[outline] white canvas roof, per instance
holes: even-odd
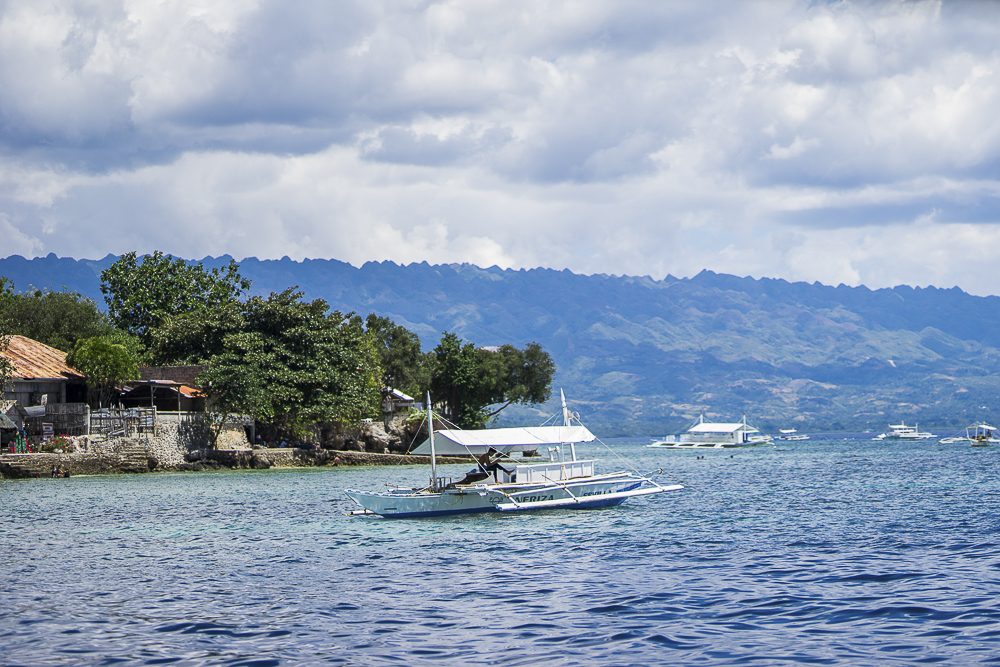
[[[471,430],[452,429],[435,431],[435,454],[440,455],[478,455],[486,452],[491,446],[498,451],[506,453],[514,451],[533,450],[543,446],[592,441],[596,438],[585,426],[545,426],[543,427],[508,428]],[[428,439],[410,453],[422,455],[430,455],[430,444]]]
[[[737,423],[701,423],[697,424],[688,430],[688,433],[732,433],[744,427],[743,422]]]

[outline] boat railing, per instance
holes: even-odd
[[[594,476],[595,460],[577,460],[572,461],[519,465],[515,468],[516,479],[517,483],[536,483],[570,479],[576,477]]]

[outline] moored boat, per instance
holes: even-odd
[[[984,447],[1000,443],[1000,430],[988,424],[982,422],[978,422],[967,427],[964,436],[959,436],[945,437],[938,441],[942,444],[968,443],[973,447]]]
[[[790,441],[802,441],[811,439],[809,435],[799,434],[796,429],[792,428],[793,429],[779,429],[779,435],[775,436],[775,440]]]
[[[889,424],[890,431],[878,435],[872,440],[923,440],[937,437],[936,435],[928,432],[920,432],[917,425],[910,427],[902,423],[898,425]]]
[[[649,477],[629,470],[598,475],[594,460],[577,459],[576,444],[597,439],[568,409],[562,396],[563,426],[550,426],[469,430],[455,429],[435,429],[428,396],[428,439],[411,453],[430,455],[431,482],[424,488],[393,487],[381,492],[367,492],[349,489],[344,493],[362,509],[351,514],[375,514],[389,518],[417,518],[469,513],[536,510],[545,509],[579,509],[618,505],[631,497],[682,489],[681,485],[662,486]],[[477,466],[458,481],[437,475],[436,459],[437,455],[471,455],[476,457]],[[527,463],[532,460],[511,456],[547,446],[550,454],[549,462]]]
[[[704,415],[700,416],[698,422],[678,437],[670,436],[647,445],[648,448],[689,450],[694,449],[716,449],[742,447],[769,444],[773,444],[773,438],[769,435],[763,434],[756,428],[747,424],[745,413],[741,422],[733,423],[713,423],[704,421]]]

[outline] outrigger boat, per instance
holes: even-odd
[[[577,459],[575,444],[597,440],[595,436],[567,409],[564,394],[562,400],[563,425],[522,428],[507,428],[474,430],[446,429],[435,431],[429,396],[427,403],[429,438],[411,453],[430,455],[431,475],[430,484],[425,488],[393,487],[383,492],[365,492],[348,489],[345,494],[361,508],[350,514],[374,514],[389,518],[416,518],[468,513],[539,510],[544,509],[579,509],[619,505],[630,497],[683,489],[682,485],[662,486],[648,476],[628,471],[600,474],[595,472],[595,461]],[[457,482],[437,475],[436,459],[437,455],[471,455],[477,457],[478,467]],[[542,448],[549,447],[550,461],[541,463],[527,463],[525,458],[510,458],[511,454]]]
[[[658,440],[644,446],[648,448],[677,450],[708,449],[718,449],[773,444],[773,438],[769,435],[763,434],[755,427],[748,425],[744,414],[741,422],[731,423],[715,423],[705,422],[703,413],[697,422],[685,433],[678,437],[668,436],[662,440]]]
[[[946,437],[938,441],[942,444],[950,444],[962,442],[968,442],[973,447],[984,447],[1000,443],[1000,432],[997,428],[985,423],[978,422],[966,428],[965,436]]]
[[[799,434],[796,429],[792,428],[790,429],[779,429],[779,435],[775,437],[775,440],[790,441],[802,441],[811,439],[809,435]]]

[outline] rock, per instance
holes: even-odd
[[[250,457],[249,464],[252,469],[268,469],[272,467],[272,463],[270,459],[262,454],[256,453],[256,452]]]

